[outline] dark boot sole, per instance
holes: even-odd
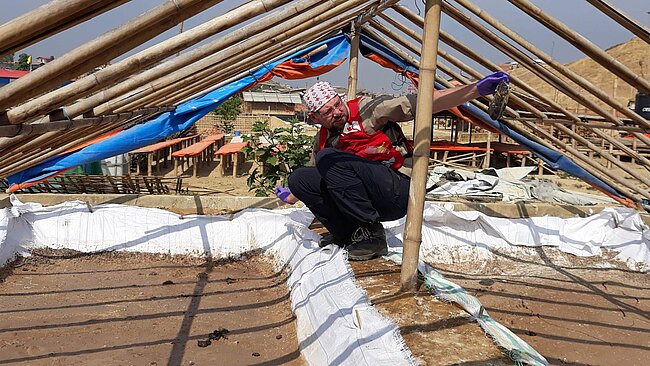
[[[352,255],[348,252],[348,259],[354,261],[365,261],[384,256],[388,254],[388,250],[387,250],[379,252],[371,253],[370,253],[366,255]]]

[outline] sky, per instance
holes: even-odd
[[[133,0],[128,3],[47,39],[16,52],[16,56],[23,52],[35,56],[59,56],[126,22],[136,16],[152,8],[165,2],[165,0]],[[531,0],[534,4],[604,49],[630,40],[634,35],[583,0]],[[524,37],[532,43],[561,62],[567,63],[585,56],[567,42],[552,33],[505,0],[473,0],[474,3]],[[394,73],[378,66],[370,61],[360,58],[359,71],[359,88],[392,94],[403,94],[407,88]],[[495,63],[501,63],[509,61],[508,57],[494,49],[455,21],[443,15],[441,27],[447,32]],[[0,0],[0,23],[4,23],[49,1],[46,0]],[[608,2],[630,15],[645,26],[650,26],[650,0],[608,0]],[[184,29],[189,29],[245,2],[243,1],[227,0],[218,4],[185,22]],[[347,85],[348,68],[347,62],[320,78],[336,85]],[[117,58],[114,62],[172,36],[178,33],[179,27],[175,27],[121,57]],[[424,0],[408,0],[400,2],[417,13],[424,9]],[[487,71],[461,55],[450,50],[449,46],[443,44],[439,46],[481,72]],[[296,81],[285,82],[295,87],[305,87],[314,83],[314,78]],[[395,19],[404,19],[390,10],[389,15],[396,15]]]

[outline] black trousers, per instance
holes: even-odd
[[[336,238],[347,239],[360,224],[394,220],[401,218],[406,214],[410,182],[410,178],[380,163],[362,158],[353,154],[330,148],[320,150],[316,157],[316,167],[306,167],[295,170],[289,178],[288,184],[292,194],[299,198]]]

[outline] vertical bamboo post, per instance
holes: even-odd
[[[349,73],[348,82],[347,99],[350,100],[354,99],[356,96],[358,76],[358,59],[359,49],[360,29],[353,24],[352,28],[351,41],[349,64]]]
[[[405,227],[403,261],[401,272],[401,291],[415,291],[417,287],[417,272],[421,239],[421,232],[429,155],[433,105],[433,88],[437,63],[437,52],[440,27],[442,0],[426,0],[423,39],[421,54],[422,55],[419,73],[420,81],[418,88],[414,133],[413,173],[412,173],[406,223]]]
[[[486,151],[486,155],[484,161],[483,168],[486,169],[490,167],[491,153],[491,132],[487,131]]]

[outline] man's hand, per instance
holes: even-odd
[[[292,195],[289,189],[281,186],[277,186],[274,191],[275,195],[281,200],[286,203],[291,204],[297,203],[298,199],[294,196]]]
[[[477,88],[481,96],[489,95],[494,93],[499,83],[502,81],[509,83],[510,80],[508,75],[504,72],[499,71],[489,75],[477,82]]]

